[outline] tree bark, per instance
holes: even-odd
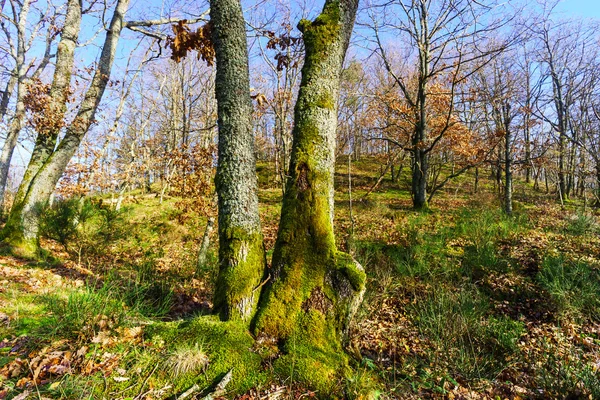
[[[596,199],[594,203],[595,208],[596,207],[600,207],[600,163],[596,161],[596,185],[595,189],[596,193]]]
[[[204,267],[206,260],[210,243],[210,239],[214,226],[215,218],[211,216],[207,220],[207,224],[204,232],[199,251],[198,250],[197,267],[198,269]]]
[[[417,149],[413,152],[412,175],[412,186],[413,205],[415,209],[426,209],[428,205],[427,202],[427,183],[428,161],[428,155],[422,150]]]
[[[267,275],[270,280],[263,294],[255,325],[255,332],[280,344],[284,354],[276,361],[275,368],[286,372],[294,364],[294,378],[301,381],[311,375],[311,382],[323,395],[332,391],[331,382],[348,362],[341,347],[351,319],[361,301],[365,288],[365,274],[361,266],[349,255],[337,250],[333,228],[335,146],[337,122],[337,102],[342,66],[351,33],[358,4],[356,0],[326,0],[322,13],[313,21],[301,20],[298,26],[303,35],[306,52],[298,98],[295,108],[295,119],[291,160],[277,239],[274,250],[272,266]]]
[[[11,71],[11,75],[9,79],[6,84],[5,89],[2,93],[2,97],[0,99],[0,121],[3,120],[7,112],[10,99],[13,92],[17,83],[19,74],[19,70],[18,66],[14,66],[16,67]]]
[[[93,122],[99,105],[109,80],[116,49],[124,22],[124,16],[128,8],[129,0],[119,0],[117,4],[107,33],[98,64],[90,85],[84,97],[74,120],[68,128],[62,141],[33,178],[22,201],[12,209],[7,223],[1,234],[5,242],[11,245],[15,252],[26,256],[32,256],[37,252],[39,245],[40,208],[46,205],[57,183],[84,136]]]
[[[240,320],[248,325],[256,311],[260,293],[259,288],[266,262],[258,208],[256,167],[252,126],[252,100],[250,96],[248,56],[245,23],[240,0],[211,0],[210,13],[213,26],[213,43],[216,55],[216,79],[215,86],[218,108],[218,123],[219,133],[216,187],[218,195],[219,271],[214,299],[214,310],[224,320]]]

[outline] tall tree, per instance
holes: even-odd
[[[571,152],[571,114],[581,94],[586,88],[586,74],[590,60],[590,50],[595,47],[597,28],[593,25],[572,21],[563,21],[557,22],[548,17],[543,23],[537,25],[532,29],[539,43],[538,60],[544,67],[540,75],[540,81],[536,86],[536,115],[551,126],[557,145],[557,158],[558,194],[561,200],[568,198],[568,183],[572,160],[569,156]]]
[[[14,62],[0,100],[0,121],[7,116],[12,95],[16,88],[15,110],[10,121],[4,144],[0,153],[0,209],[4,204],[5,194],[11,160],[19,138],[20,133],[25,123],[26,110],[25,101],[28,84],[36,80],[48,64],[52,56],[51,51],[53,43],[58,31],[52,28],[46,28],[44,51],[39,64],[34,57],[31,61],[26,60],[27,53],[33,48],[39,46],[36,36],[41,33],[43,27],[48,24],[54,25],[58,16],[56,10],[51,4],[47,4],[45,12],[41,14],[35,23],[28,22],[32,2],[28,0],[20,2],[12,0],[10,4],[13,18],[6,18],[2,16],[0,20],[1,31],[5,34],[10,57]],[[6,21],[10,21],[15,31],[16,43],[11,38],[11,28]]]
[[[248,57],[245,23],[240,0],[211,0],[210,11],[213,33],[212,39],[216,57],[216,93],[218,108],[218,121],[219,135],[216,186],[218,196],[219,270],[213,308],[224,319],[242,320],[248,324],[254,315],[259,298],[259,288],[265,265],[265,255],[258,209],[257,183],[252,124],[252,100],[250,96]]]
[[[485,3],[468,0],[448,0],[442,1],[420,0],[396,0],[382,3],[381,14],[372,14],[376,43],[376,51],[382,59],[385,67],[400,89],[412,111],[414,124],[411,136],[411,147],[406,149],[412,156],[412,177],[411,184],[413,204],[416,209],[427,208],[427,179],[430,161],[430,153],[441,140],[453,124],[452,117],[454,110],[453,100],[447,110],[445,126],[434,135],[431,132],[430,119],[433,115],[429,111],[432,98],[431,87],[437,81],[450,82],[449,95],[454,98],[456,87],[473,72],[471,68],[475,60],[496,54],[506,47],[506,43],[501,43],[483,52],[479,50],[489,32],[499,29],[508,22],[504,17],[496,18],[491,13],[497,6],[496,0]],[[403,77],[389,55],[389,48],[383,42],[386,31],[402,35],[406,38],[408,46],[406,54],[417,53],[411,60],[416,76],[415,82],[411,81],[411,73]]]
[[[67,102],[70,92],[71,75],[74,67],[74,54],[80,32],[82,16],[82,0],[69,0],[67,4],[67,11],[57,51],[55,68],[52,83],[47,97],[45,96],[29,99],[30,107],[36,109],[35,127],[38,133],[32,155],[14,200],[15,205],[20,203],[24,198],[32,180],[54,150],[59,133],[64,126],[64,118],[67,107]]]
[[[326,376],[322,376],[324,386],[341,370],[344,360],[341,345],[351,317],[361,300],[365,287],[365,275],[361,266],[349,255],[337,250],[333,229],[334,185],[334,171],[337,119],[337,101],[343,62],[353,27],[358,0],[326,0],[322,13],[313,21],[301,20],[298,27],[302,33],[306,52],[295,113],[292,150],[287,186],[284,196],[278,234],[271,267],[266,274],[267,283],[254,326],[257,332],[284,345],[284,354],[278,361],[280,366],[288,362],[295,363],[300,374],[309,372],[312,358],[327,357],[339,361],[333,365],[329,364]]]

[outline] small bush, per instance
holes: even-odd
[[[586,214],[582,211],[578,211],[575,215],[571,216],[568,221],[565,229],[567,233],[574,235],[580,236],[585,234],[589,232],[593,232],[596,228],[596,222],[594,216]]]
[[[56,200],[52,205],[45,208],[41,211],[41,219],[40,232],[42,236],[55,240],[67,248],[67,242],[73,240],[77,235],[77,230],[78,224],[87,216],[84,214],[82,215],[80,208],[80,203],[78,199]]]
[[[89,199],[83,200],[74,198],[73,199],[59,200],[40,211],[42,216],[40,230],[41,236],[55,240],[64,246],[68,250],[75,250],[79,252],[101,254],[106,247],[119,236],[119,225],[121,213]]]

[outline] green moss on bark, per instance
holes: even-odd
[[[295,110],[294,140],[287,189],[284,197],[277,241],[274,249],[272,266],[268,272],[272,279],[264,292],[254,324],[255,333],[269,337],[278,343],[282,352],[274,365],[277,373],[319,391],[320,397],[331,398],[339,387],[335,383],[342,379],[348,370],[348,358],[344,353],[342,344],[350,318],[362,298],[364,287],[364,274],[350,256],[337,251],[332,222],[333,208],[333,174],[335,154],[336,103],[343,57],[351,26],[342,25],[342,21],[353,20],[346,9],[343,17],[339,1],[327,1],[322,14],[313,21],[302,20],[299,25],[305,43],[306,53],[299,95]]]
[[[15,204],[10,213],[7,222],[0,232],[0,239],[3,245],[7,246],[11,254],[21,258],[34,259],[38,257],[40,252],[39,242],[39,238],[28,239],[25,237],[23,224],[21,218],[23,208],[23,204]]]
[[[339,40],[340,26],[340,6],[339,1],[333,1],[326,4],[321,14],[313,21],[302,19],[298,24],[298,28],[303,34],[303,39],[306,50],[306,56],[305,63],[310,62],[319,61],[319,55],[328,50],[330,45],[335,43]]]
[[[224,233],[226,241],[221,240],[221,244],[226,243],[226,246],[220,246],[220,259],[222,263],[219,272],[214,299],[214,308],[223,320],[240,320],[249,324],[256,311],[260,293],[259,288],[265,265],[265,255],[262,233],[247,234],[243,229],[230,229]]]

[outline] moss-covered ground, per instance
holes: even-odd
[[[376,181],[382,166],[376,159],[365,158],[352,164],[352,221],[349,206],[347,159],[340,159],[336,174],[336,239],[339,250],[352,252],[367,272],[367,292],[352,329],[347,351],[337,359],[305,344],[286,343],[287,349],[251,334],[237,323],[224,323],[210,315],[216,271],[216,231],[206,263],[197,265],[197,253],[207,218],[179,207],[177,199],[135,192],[126,197],[123,210],[115,213],[109,194],[86,205],[76,228],[70,230],[69,218],[56,210],[45,220],[42,258],[31,261],[6,255],[0,257],[0,398],[133,399],[175,399],[192,387],[197,398],[203,398],[231,369],[232,377],[223,398],[378,398],[385,399],[436,398],[473,399],[600,398],[600,234],[597,211],[574,198],[562,208],[553,195],[538,191],[517,178],[515,193],[515,216],[505,217],[488,172],[481,172],[479,193],[473,193],[473,175],[466,174],[451,183],[433,199],[429,212],[412,212],[407,175],[392,183],[388,175],[368,197],[363,198]],[[281,193],[268,164],[259,167],[261,213],[266,249],[270,258],[277,230]]]

